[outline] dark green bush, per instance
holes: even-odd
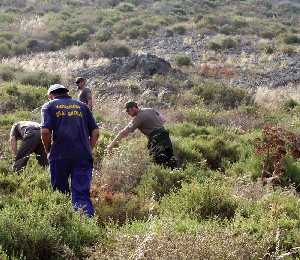
[[[130,56],[131,52],[131,49],[127,46],[123,44],[119,43],[108,42],[100,45],[99,47],[104,57],[108,58],[121,57],[125,57]]]
[[[233,218],[236,210],[238,206],[237,200],[233,197],[229,188],[219,182],[210,180],[212,181],[207,181],[201,184],[195,182],[188,184],[183,185],[182,189],[167,196],[163,198],[160,204],[160,210],[161,214],[174,216],[178,215],[187,216],[199,219],[216,218],[214,217],[223,218]]]
[[[208,47],[213,50],[219,50],[234,49],[238,47],[238,42],[236,39],[226,36],[228,37],[222,36],[217,36],[213,38],[208,42]]]
[[[285,101],[284,106],[283,104],[284,109],[288,111],[292,110],[298,106],[299,106],[299,103],[293,99],[288,99],[290,100]]]
[[[133,4],[127,2],[123,2],[121,3],[117,6],[118,10],[122,11],[123,12],[130,12],[134,11],[135,7]]]
[[[60,83],[60,76],[58,75],[52,74],[42,71],[36,71],[34,72],[26,72],[18,73],[16,76],[17,80],[22,84],[26,85],[39,86],[48,87],[52,84]]]
[[[191,65],[191,58],[187,55],[182,54],[180,55],[176,55],[175,57],[175,61],[178,66],[186,66]]]
[[[3,86],[0,91],[1,94],[2,92],[2,97],[0,97],[1,105],[4,106],[7,104],[8,106],[7,110],[11,111],[15,109],[24,110],[32,110],[39,107],[40,106],[44,103],[47,95],[46,94],[47,90],[44,88],[37,87],[18,85],[14,83],[7,83],[9,84]]]
[[[185,176],[183,171],[179,170],[169,170],[171,169],[161,167],[157,165],[152,165],[142,177],[140,182],[136,189],[141,197],[145,196],[150,198],[153,194],[155,199],[159,199],[173,190],[180,188],[183,181],[187,179],[187,176]]]
[[[185,34],[187,30],[185,26],[181,25],[177,25],[177,26],[172,27],[172,31],[177,34],[183,35]]]
[[[177,124],[173,125],[170,129],[171,134],[176,136],[187,137],[194,137],[204,135],[209,135],[210,133],[210,131],[205,127],[198,127],[197,125],[190,123],[186,122],[186,123]]]
[[[282,37],[284,38],[282,38],[284,43],[287,44],[300,44],[300,37],[298,35],[292,34],[287,34]]]
[[[123,224],[132,220],[142,219],[146,219],[149,214],[149,209],[151,206],[150,201],[143,199],[138,198],[137,196],[132,194],[103,192],[99,196],[98,200],[94,202],[95,211],[96,213],[97,219],[99,223],[104,224],[109,221],[113,221],[119,224]]]
[[[34,191],[31,196],[30,203],[26,200],[21,200],[13,205],[7,206],[1,209],[0,220],[0,243],[9,255],[18,254],[23,255],[28,259],[62,259],[73,254],[80,256],[84,247],[96,242],[100,237],[100,229],[96,226],[95,222],[84,217],[81,217],[79,213],[74,213],[69,199],[65,195],[48,191]]]
[[[195,107],[184,111],[184,117],[186,121],[191,122],[197,125],[198,126],[202,126],[213,125],[214,123],[214,112],[211,111],[201,106],[197,106]]]
[[[110,30],[106,29],[107,30],[103,29],[105,30],[99,30],[96,34],[96,38],[98,41],[103,42],[110,40],[112,37],[112,32]]]
[[[15,74],[17,70],[17,69],[10,66],[4,65],[0,65],[0,77],[1,77],[3,81],[11,81],[15,79]]]
[[[199,96],[203,98],[205,104],[216,106],[214,107],[220,106],[225,109],[230,109],[235,108],[243,104],[247,104],[251,103],[251,97],[246,90],[236,87],[229,87],[222,85],[208,82],[194,87],[193,90],[194,94]]]
[[[3,43],[0,43],[0,58],[7,57],[11,55],[12,53],[11,48],[9,44],[5,42],[1,42]]]

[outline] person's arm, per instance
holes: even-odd
[[[15,136],[10,136],[10,144],[11,150],[14,156],[16,156],[17,152],[17,140]]]
[[[107,150],[110,154],[112,151],[113,147],[115,147],[122,139],[127,137],[131,131],[130,130],[127,126],[126,128],[125,128],[119,132],[115,138],[113,140],[107,147]]]
[[[52,135],[52,131],[51,133],[50,129],[46,128],[42,128],[41,131],[41,137],[44,148],[47,155],[50,153],[51,143]]]
[[[93,150],[94,148],[95,147],[99,137],[99,130],[98,128],[94,128],[96,129],[92,130],[90,138],[90,143]]]
[[[93,110],[93,106],[92,99],[89,99],[88,102],[88,104],[87,104],[90,110],[92,111]]]

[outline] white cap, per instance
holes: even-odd
[[[64,86],[60,84],[53,84],[55,85],[51,85],[49,88],[47,93],[48,95],[52,92],[59,89],[66,89],[68,93],[69,90]]]

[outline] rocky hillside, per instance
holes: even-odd
[[[300,161],[300,8],[298,0],[114,0],[1,0],[0,6],[0,259],[227,259],[298,259],[300,255],[300,214],[299,209]],[[73,211],[69,196],[52,191],[49,172],[38,165],[35,156],[31,156],[27,167],[19,173],[12,172],[13,156],[9,148],[9,132],[13,123],[20,120],[40,121],[40,108],[47,99],[47,86],[59,82],[69,87],[72,97],[77,95],[73,79],[78,76],[86,77],[95,99],[93,113],[101,128],[101,136],[94,153],[94,169],[91,196],[96,213],[94,218],[88,219]],[[147,140],[138,131],[122,142],[110,156],[106,152],[106,147],[118,131],[126,125],[130,119],[124,110],[124,102],[134,99],[144,106],[152,106],[160,110],[167,119],[166,127],[170,133],[178,163],[178,169],[173,170],[155,165],[147,150]]]

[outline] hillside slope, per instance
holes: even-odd
[[[300,8],[297,0],[284,1],[236,0],[62,0],[2,0],[0,4],[0,134],[0,259],[296,259],[300,257],[300,204],[299,195],[300,173],[300,94]],[[94,219],[88,219],[73,211],[69,196],[52,191],[48,169],[41,169],[33,155],[25,169],[17,173],[11,171],[13,157],[9,149],[9,132],[13,123],[20,120],[40,121],[40,108],[47,99],[47,86],[59,82],[69,87],[72,97],[77,95],[73,81],[76,76],[85,76],[95,98],[93,114],[101,127],[101,135],[94,154],[94,170],[91,194],[96,213]],[[119,145],[110,156],[106,154],[105,148],[118,131],[130,121],[123,108],[128,99],[135,99],[142,105],[158,108],[165,115],[179,165],[178,169],[172,170],[155,165],[147,152],[147,139],[137,132]]]

